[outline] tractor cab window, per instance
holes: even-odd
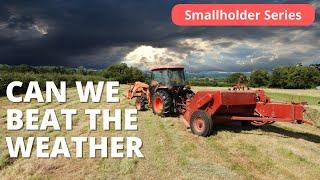
[[[178,70],[172,70],[168,71],[169,81],[170,84],[175,85],[184,85],[184,71],[182,70],[176,69]]]
[[[168,85],[168,84],[176,86],[180,85],[184,85],[184,71],[180,69],[166,69],[162,70],[152,71],[152,80],[154,80],[158,82],[159,84]]]
[[[166,84],[168,79],[168,75],[167,72],[168,74],[167,70],[162,70],[160,71],[153,71],[152,74],[152,80],[154,80],[158,82],[160,84]]]

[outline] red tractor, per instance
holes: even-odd
[[[136,102],[135,102],[137,110],[144,110],[148,107],[152,108],[153,112],[158,115],[163,116],[167,116],[177,114],[183,114],[186,108],[186,101],[191,99],[194,95],[190,87],[185,84],[185,79],[184,68],[179,66],[162,66],[151,69],[151,81],[149,85],[141,82],[135,82],[135,85],[131,86],[128,92],[127,97],[131,99],[136,97]]]
[[[264,90],[250,90],[247,88],[236,88],[224,91],[200,91],[194,94],[190,87],[185,85],[184,71],[183,67],[172,67],[166,66],[152,69],[152,72],[150,85],[144,83],[136,82],[128,91],[127,97],[131,99],[136,97],[136,106],[138,110],[144,110],[147,106],[152,107],[154,113],[158,115],[165,116],[173,114],[179,114],[183,115],[183,121],[187,127],[190,127],[193,133],[200,136],[209,136],[212,132],[214,125],[233,121],[239,121],[245,124],[255,126],[261,126],[266,124],[270,124],[276,121],[297,123],[299,124],[304,123],[311,124],[313,123],[304,119],[303,114],[305,110],[303,103],[283,103],[271,102],[270,98],[266,96]]]

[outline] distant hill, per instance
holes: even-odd
[[[188,78],[199,78],[208,77],[216,79],[221,79],[225,78],[234,73],[236,72],[230,72],[214,71],[205,71],[203,72],[194,73],[192,72],[186,72],[187,79]],[[247,76],[250,76],[251,72],[241,72]]]

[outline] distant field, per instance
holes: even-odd
[[[270,97],[281,101],[291,101],[300,102],[304,101],[308,103],[308,105],[319,105],[320,107],[320,90],[297,90],[271,89],[266,89],[266,91]]]
[[[320,176],[320,130],[312,126],[283,123],[277,123],[253,130],[243,129],[237,124],[233,125],[216,127],[217,134],[207,138],[197,137],[185,128],[180,118],[163,118],[156,116],[150,111],[139,112],[139,131],[135,132],[119,131],[121,132],[111,131],[105,132],[101,130],[93,131],[88,131],[88,122],[86,117],[77,116],[73,131],[69,132],[61,131],[30,132],[22,131],[9,133],[6,129],[6,108],[13,108],[25,109],[30,108],[40,108],[40,110],[51,108],[58,110],[64,108],[76,108],[82,110],[89,108],[124,108],[132,106],[133,102],[122,97],[120,104],[112,105],[104,103],[78,103],[76,90],[72,88],[68,92],[69,101],[65,104],[54,103],[46,104],[40,104],[34,103],[21,105],[11,103],[4,97],[0,97],[0,125],[1,129],[0,134],[1,141],[0,148],[0,179],[60,179],[64,178],[85,179],[114,179],[118,178],[133,179],[314,179]],[[35,158],[25,159],[9,159],[4,138],[8,136],[48,136],[52,137],[61,136],[71,137],[76,136],[117,136],[138,136],[143,140],[144,144],[142,151],[145,156],[145,159],[114,159],[110,158],[78,159],[74,158],[40,159]],[[313,90],[288,90],[266,89],[268,95],[275,101],[289,101],[293,100],[306,101],[310,104],[307,109],[313,112],[310,114],[312,120],[318,123],[320,110],[318,103],[320,99],[319,91]],[[210,89],[219,89],[221,88],[194,87],[195,90]],[[121,86],[121,92],[128,87]],[[71,152],[75,147],[71,146]],[[84,152],[89,151],[85,147]]]

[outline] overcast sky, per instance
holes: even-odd
[[[73,67],[81,66],[100,69],[114,63],[125,62],[132,66],[136,66],[144,70],[156,64],[181,64],[186,66],[188,70],[195,72],[204,71],[250,71],[257,68],[264,68],[269,70],[276,66],[300,63],[307,65],[313,63],[320,63],[320,27],[319,18],[309,27],[177,27],[171,21],[171,9],[175,4],[185,2],[209,3],[218,2],[234,2],[232,1],[184,1],[142,0],[136,1],[118,0],[14,0],[0,0],[0,63],[4,64],[55,65],[61,65]],[[288,1],[292,3],[311,3],[317,7],[317,16],[319,16],[320,0],[310,1]],[[275,3],[286,3],[286,1],[276,0]],[[258,1],[265,4],[272,1]]]

